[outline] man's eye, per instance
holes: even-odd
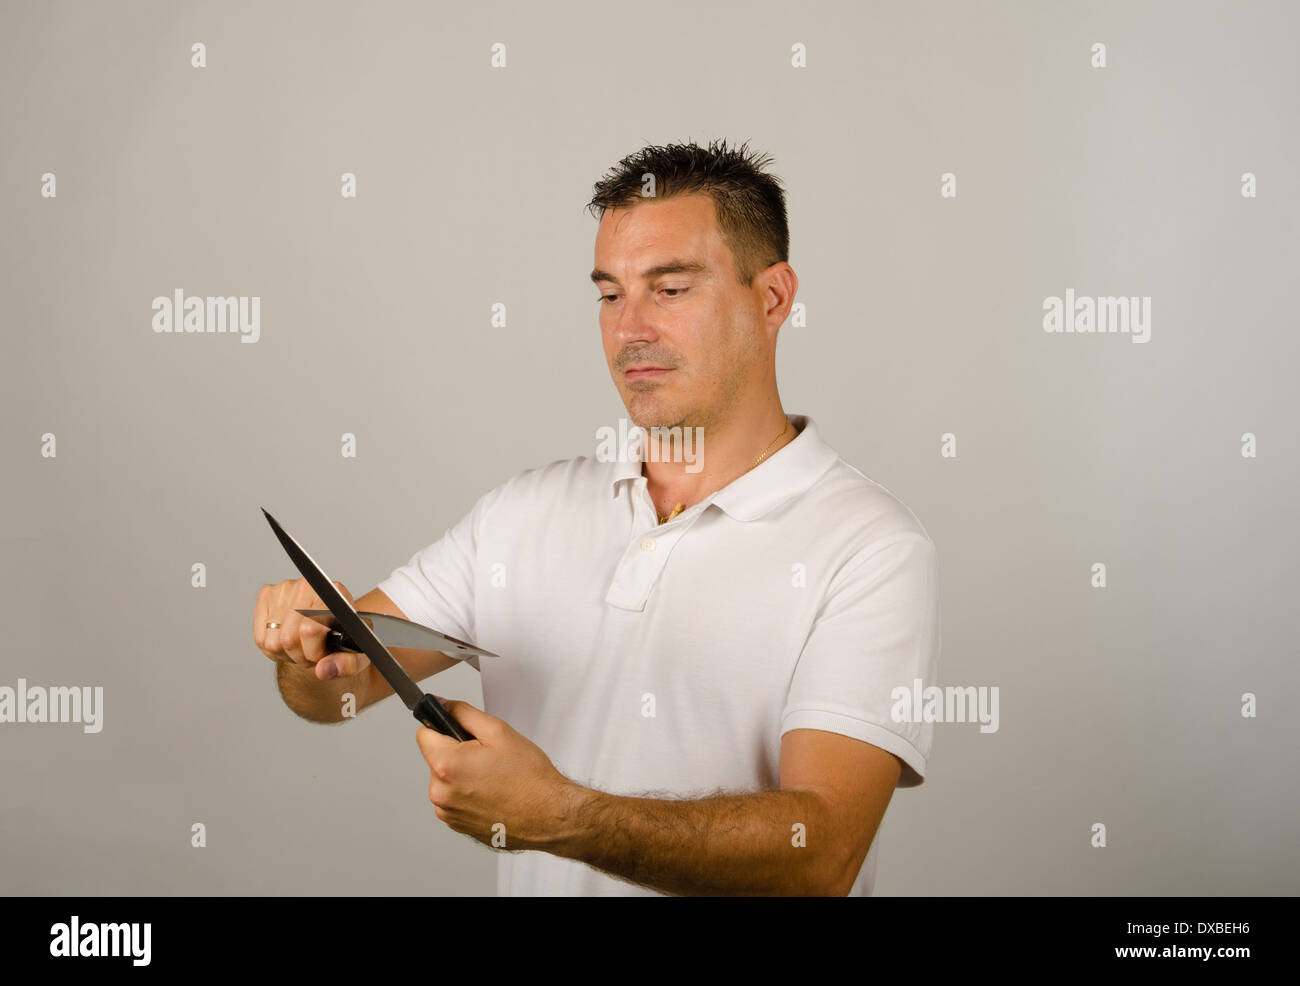
[[[670,299],[675,299],[687,293],[690,288],[664,288],[659,291],[667,294]],[[616,294],[605,294],[597,298],[598,303],[613,303],[619,296]]]

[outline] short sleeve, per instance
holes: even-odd
[[[410,620],[471,643],[475,641],[475,594],[479,533],[486,514],[499,495],[501,487],[481,496],[471,511],[438,540],[420,550],[404,565],[397,568],[376,586],[387,595]],[[468,662],[478,667],[478,657],[471,657]]]
[[[899,701],[898,688],[910,695],[933,684],[938,670],[940,627],[936,546],[921,533],[907,533],[871,546],[847,562],[832,579],[796,665],[782,716],[781,733],[800,728],[818,729],[855,737],[897,755],[904,764],[898,787],[913,787],[923,783],[933,738],[933,722],[897,721],[919,717],[894,712],[913,703]]]

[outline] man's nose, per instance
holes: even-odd
[[[658,337],[654,324],[653,306],[651,300],[630,292],[622,300],[615,315],[614,334],[616,340],[623,345],[634,342],[656,341]]]

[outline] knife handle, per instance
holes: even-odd
[[[354,645],[350,639],[340,630],[330,630],[327,634],[325,640],[325,652],[329,653],[341,651],[348,651],[362,653],[362,649]]]
[[[466,741],[476,739],[452,717],[435,697],[426,693],[412,711],[415,718],[424,725],[446,735],[452,736],[460,741]]]

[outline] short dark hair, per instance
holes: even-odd
[[[624,158],[595,185],[595,193],[587,208],[599,221],[607,209],[633,206],[650,198],[641,194],[645,175],[654,175],[654,197],[660,199],[691,193],[706,193],[713,199],[720,235],[732,251],[740,284],[749,287],[758,273],[777,262],[788,262],[789,236],[785,197],[780,178],[761,169],[771,163],[771,156],[748,152],[748,142],[729,149],[725,141],[712,141],[706,149],[694,143],[648,146]]]

